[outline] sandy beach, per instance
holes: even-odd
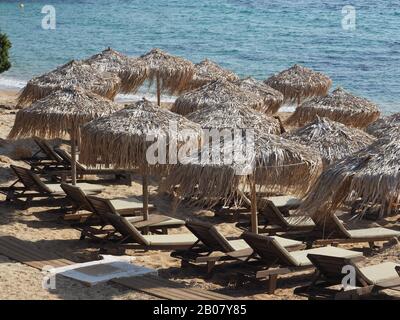
[[[76,262],[81,262],[98,259],[98,246],[89,240],[79,241],[80,234],[61,219],[62,215],[59,209],[59,204],[54,203],[43,206],[39,204],[24,210],[2,203],[0,207],[0,233],[34,243],[41,249],[53,251],[66,258]],[[191,286],[214,291],[238,298],[263,299],[305,299],[293,294],[294,289],[309,282],[311,273],[303,273],[282,277],[279,282],[275,295],[267,295],[264,283],[249,283],[238,289],[233,288],[232,283],[233,276],[222,267],[217,270],[211,279],[207,279],[204,272],[195,268],[181,269],[179,260],[170,257],[170,252],[127,250],[128,254],[134,257],[137,264],[158,269],[161,277]],[[0,299],[154,299],[154,297],[110,283],[87,287],[80,283],[60,276],[57,280],[57,289],[48,291],[42,288],[43,274],[38,270],[0,255],[0,280],[3,288],[0,293]],[[16,91],[0,91],[0,185],[5,186],[11,184],[14,178],[9,168],[9,164],[27,165],[18,158],[34,151],[34,144],[31,140],[13,141],[7,140],[7,136],[13,124],[16,112],[15,105]],[[183,219],[194,216],[202,220],[213,222],[223,234],[240,236],[241,231],[221,217],[215,217],[212,211],[189,208],[182,205],[175,211],[170,198],[157,192],[157,180],[151,180],[150,199],[160,213]],[[391,242],[373,254],[369,248],[358,245],[354,246],[369,256],[368,264],[390,261],[400,262],[399,254],[400,244]],[[142,190],[140,177],[136,176],[131,186],[110,183],[101,195],[108,198],[133,196],[141,197]],[[376,222],[356,222],[358,227],[377,224],[399,230],[399,226],[394,224],[396,217],[392,217]],[[388,291],[386,298],[396,297],[396,293]],[[0,196],[0,201],[4,200],[4,196]],[[355,247],[346,245],[346,249]],[[349,226],[355,226],[348,221]]]

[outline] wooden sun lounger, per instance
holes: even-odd
[[[88,201],[85,192],[79,187],[64,183],[61,183],[61,187],[64,191],[68,198],[72,203],[72,207],[70,213],[63,217],[67,220],[77,220],[84,219],[93,214],[94,210]],[[139,215],[143,213],[143,203],[136,198],[132,197],[131,198],[119,199],[111,199],[110,201],[112,205],[117,212],[122,215]],[[151,212],[155,210],[154,204],[149,204],[148,207]],[[80,213],[80,211],[86,211],[86,213]]]
[[[138,215],[142,214],[144,204],[135,198],[129,198],[127,199],[113,199],[109,200],[114,210],[123,216],[128,217],[129,222],[134,224],[136,228],[148,228],[149,231],[156,232],[167,233],[169,228],[178,228],[184,226],[184,221],[165,216],[152,214],[150,221],[143,222],[143,217]],[[64,191],[69,199],[74,202],[74,211],[85,210],[89,212],[83,215],[76,213],[69,214],[63,218],[66,220],[79,220],[80,223],[84,223],[84,225],[74,225],[85,235],[87,231],[86,227],[99,226],[106,226],[108,222],[101,213],[97,213],[88,199],[84,191],[78,187],[62,183],[61,187]],[[153,205],[150,206],[154,209]]]
[[[311,218],[306,216],[296,216],[284,215],[277,205],[287,208],[291,202],[292,207],[299,205],[299,200],[295,198],[287,196],[278,197],[264,198],[260,201],[258,206],[260,214],[264,217],[266,221],[264,225],[259,227],[258,232],[261,233],[274,234],[278,232],[308,231],[314,230],[315,224]],[[238,223],[237,226],[242,229],[248,229],[250,225],[249,221]],[[274,200],[273,198],[279,198]]]
[[[200,241],[186,250],[175,251],[171,253],[171,256],[182,260],[182,266],[189,264],[198,264],[207,263],[207,272],[210,273],[218,261],[239,260],[242,258],[246,258],[252,254],[252,250],[244,240],[242,239],[229,240],[216,229],[212,224],[204,222],[188,219],[186,222],[186,226]],[[274,237],[281,245],[287,248],[297,248],[303,245],[302,242],[278,237]]]
[[[32,138],[36,144],[40,148],[33,156],[28,158],[21,159],[31,166],[31,170],[38,173],[43,173],[52,170],[64,170],[69,169],[67,165],[63,160],[53,149],[46,140],[36,137]],[[44,155],[40,157],[39,154]]]
[[[319,245],[353,243],[367,243],[374,248],[375,242],[384,241],[388,241],[400,237],[400,232],[386,228],[378,227],[349,230],[345,228],[343,224],[335,214],[331,216],[327,217],[324,223],[316,223],[316,228],[309,234],[305,236],[310,239],[310,245]]]
[[[6,195],[6,200],[7,202],[25,199],[25,206],[29,205],[34,198],[46,198],[51,199],[59,197],[64,197],[66,196],[60,185],[56,183],[45,183],[34,173],[28,169],[12,165],[10,167],[18,178],[13,184],[8,187],[1,187],[0,192]],[[86,192],[93,194],[100,193],[104,188],[104,186],[86,183],[76,184]]]
[[[310,285],[296,290],[297,293],[307,293],[311,295],[317,295],[321,293],[329,292],[337,299],[347,299],[358,298],[363,295],[370,295],[384,289],[396,288],[400,286],[400,278],[395,268],[400,268],[400,264],[389,262],[363,267],[357,267],[357,260],[344,257],[334,257],[316,253],[308,255],[308,258],[316,268],[316,273]],[[352,267],[355,273],[355,283],[356,287],[345,288],[342,284],[343,279],[347,273],[343,273],[344,267]],[[341,284],[340,289],[336,290],[327,288]]]
[[[130,185],[131,179],[131,175],[135,170],[131,170],[108,168],[90,168],[82,164],[78,161],[76,161],[76,165],[77,175],[83,176],[88,175],[113,175],[118,178],[122,177],[128,180]],[[68,164],[70,168],[72,161],[71,155],[67,152],[59,148],[55,148],[54,150],[59,157],[62,158],[63,162]],[[60,176],[63,182],[67,179],[67,177],[71,175],[71,170],[55,170],[48,173],[53,176]]]
[[[285,274],[308,270],[313,268],[312,262],[308,258],[308,254],[322,254],[330,256],[350,258],[362,258],[362,253],[358,252],[330,246],[304,250],[289,251],[278,243],[273,237],[246,232],[242,236],[254,252],[251,258],[257,260],[252,262],[249,259],[238,272],[241,278],[249,276],[259,279],[268,279],[268,292],[273,294],[276,288],[278,276]]]
[[[192,234],[160,234],[144,235],[139,232],[137,228],[152,228],[150,227],[159,228],[162,223],[168,224],[171,218],[165,216],[151,215],[148,220],[131,220],[118,214],[112,206],[109,200],[97,197],[89,196],[87,198],[97,214],[109,223],[114,229],[113,231],[102,238],[96,237],[91,237],[99,239],[112,240],[118,244],[126,247],[139,248],[149,250],[169,250],[187,248],[193,245],[198,239]],[[154,226],[157,222],[158,226]]]

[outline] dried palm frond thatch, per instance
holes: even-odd
[[[96,118],[108,115],[120,109],[120,105],[98,95],[84,90],[80,88],[69,88],[56,91],[42,99],[35,102],[29,107],[18,111],[13,127],[8,138],[20,138],[24,137],[37,136],[50,139],[63,137],[72,131],[76,134],[80,126]]]
[[[303,144],[313,148],[320,153],[325,167],[366,147],[375,141],[374,137],[361,130],[354,128],[350,128],[340,123],[331,120],[327,118],[321,118],[317,117],[315,121],[293,132],[287,133],[283,136],[289,140]]]
[[[280,135],[281,130],[279,121],[260,112],[245,106],[236,105],[231,102],[226,102],[219,105],[211,106],[201,109],[187,115],[186,117],[192,121],[199,124],[202,128],[211,130],[214,129],[220,130],[225,129],[253,129],[263,133]]]
[[[164,190],[175,190],[180,197],[197,199],[190,204],[201,205],[212,208],[223,199],[226,203],[241,202],[243,191],[251,187],[251,179],[255,179],[255,183],[259,191],[269,191],[305,195],[318,177],[322,168],[322,162],[320,156],[313,150],[277,136],[257,133],[253,140],[243,136],[241,145],[225,143],[223,139],[207,152],[193,154],[184,164],[180,163],[173,167],[163,185]],[[240,154],[237,158],[231,155]],[[250,141],[254,141],[253,146]]]
[[[201,126],[181,116],[164,109],[159,108],[154,104],[144,99],[108,116],[97,119],[83,126],[82,131],[82,149],[80,157],[82,162],[91,165],[97,163],[100,159],[102,163],[121,168],[147,167],[148,161],[146,155],[147,149],[155,142],[148,138],[152,137],[157,141],[161,141],[166,138],[167,145],[171,138],[171,134],[175,134],[176,141],[178,146],[186,142],[190,138],[196,146],[202,134]],[[150,166],[151,171],[163,166],[161,162]],[[171,133],[174,129],[176,123],[176,132]]]
[[[194,74],[190,84],[190,89],[196,89],[206,84],[219,79],[224,79],[230,81],[236,81],[240,79],[236,74],[229,70],[223,68],[216,63],[208,59],[206,59],[194,65]]]
[[[90,65],[72,60],[68,63],[50,72],[38,77],[31,79],[24,88],[20,94],[18,100],[18,105],[25,105],[45,97],[54,91],[75,86],[79,86],[85,90],[93,92],[110,99],[113,99],[120,89],[121,85],[121,81],[117,75],[110,73],[97,71]]]
[[[258,110],[271,115],[276,113],[282,105],[284,98],[283,94],[277,90],[276,90],[264,83],[256,80],[250,77],[244,79],[237,82],[238,85],[242,88],[253,92],[263,98],[265,104]]]
[[[241,105],[250,107],[256,110],[262,108],[264,103],[263,98],[248,90],[240,88],[238,85],[226,80],[221,79],[212,82],[192,91],[186,93],[178,97],[171,109],[171,111],[182,115],[186,115],[192,112],[206,108],[222,104],[226,102],[230,102],[236,105]]]
[[[15,122],[10,134],[10,138],[32,136],[39,136],[43,138],[50,138],[63,137],[66,133],[70,133],[71,143],[71,153],[72,161],[71,165],[72,177],[72,184],[76,184],[76,143],[79,138],[79,134],[80,126],[96,118],[107,115],[120,109],[120,105],[114,103],[110,100],[77,87],[71,87],[69,88],[55,91],[44,98],[33,103],[30,107],[20,110],[17,114]]]
[[[326,97],[319,98],[315,98],[302,104],[290,117],[287,121],[287,124],[292,125],[302,125],[314,121],[317,116],[330,118],[332,120],[351,126],[358,128],[365,128],[365,127],[379,118],[380,114],[378,106],[365,98],[358,97],[348,92],[341,88],[338,88]]]
[[[136,58],[132,58],[124,55],[110,48],[107,48],[100,53],[96,54],[85,60],[83,62],[93,66],[97,70],[101,72],[107,72],[115,74],[121,79],[121,93],[129,93],[136,92],[138,88],[142,85],[148,76],[148,68],[146,64]]]
[[[95,120],[85,125],[82,130],[82,146],[81,159],[83,163],[93,164],[100,160],[104,164],[122,168],[134,168],[139,167],[143,177],[143,198],[144,218],[148,220],[148,186],[147,177],[150,172],[158,173],[168,168],[172,161],[176,161],[178,151],[183,144],[183,148],[198,148],[201,142],[202,132],[200,126],[179,115],[158,107],[145,99],[107,117]],[[163,150],[165,158],[163,159]]]
[[[266,84],[279,91],[284,95],[285,102],[295,102],[299,105],[301,100],[317,96],[325,96],[332,84],[332,80],[327,76],[319,72],[314,71],[308,68],[295,64],[294,66],[270,77],[264,81]]]
[[[311,215],[314,219],[322,221],[329,215],[334,214],[336,210],[344,204],[349,205],[357,204],[361,210],[361,215],[371,206],[380,206],[380,212],[381,216],[387,214],[400,205],[400,163],[398,160],[400,157],[400,133],[398,132],[394,137],[380,139],[368,147],[350,156],[331,166],[323,172],[315,185],[312,189],[302,205],[299,209],[299,214],[305,213]]]
[[[183,58],[174,56],[161,50],[161,49],[156,48],[138,58],[138,62],[146,65],[148,69],[148,73],[147,77],[149,81],[150,85],[155,82],[157,83],[157,93],[158,99],[161,92],[166,92],[170,94],[180,94],[189,88],[191,79],[192,79],[194,72],[194,67],[193,63]]]
[[[397,132],[400,132],[400,113],[397,113],[381,118],[369,125],[366,129],[366,130],[369,134],[373,135],[378,138],[383,138]]]

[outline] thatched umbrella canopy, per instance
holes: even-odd
[[[178,148],[184,144],[190,148],[198,146],[202,133],[200,126],[179,115],[158,107],[144,99],[107,117],[97,119],[85,125],[82,129],[82,141],[81,162],[88,164],[94,164],[100,159],[104,164],[122,168],[140,168],[143,178],[144,209],[146,219],[148,215],[148,201],[147,178],[149,171],[158,172],[173,160],[169,158],[175,152],[174,147]],[[148,153],[150,148],[155,142],[149,138],[153,138],[161,144],[165,141],[165,151],[168,158],[163,160],[159,154],[157,159],[152,159],[155,163],[149,162]],[[160,150],[164,149],[160,145]]]
[[[379,118],[380,114],[378,106],[365,98],[358,97],[348,92],[341,88],[338,88],[326,97],[319,98],[315,98],[302,104],[292,115],[287,121],[287,124],[294,125],[302,125],[314,121],[317,116],[330,118],[332,120],[351,126],[358,128],[364,128],[369,124],[373,122]]]
[[[186,93],[178,97],[170,111],[183,115],[186,115],[197,110],[200,110],[209,107],[220,105],[226,102],[231,102],[236,105],[241,105],[250,107],[254,109],[261,109],[264,103],[263,98],[248,90],[240,88],[238,85],[226,80],[220,79],[205,85],[195,90]]]
[[[107,72],[115,74],[121,79],[121,87],[120,92],[127,93],[136,92],[139,87],[144,83],[148,75],[148,69],[145,63],[137,59],[126,56],[121,53],[110,48],[107,48],[100,53],[96,54],[85,60],[83,62],[90,65],[100,72]]]
[[[325,96],[332,85],[332,80],[327,76],[319,72],[314,71],[308,68],[296,64],[290,68],[270,77],[264,81],[266,84],[279,91],[284,94],[285,102],[296,102],[299,106],[302,99],[304,99],[319,96]]]
[[[379,138],[383,138],[392,134],[396,132],[396,131],[400,131],[400,113],[397,113],[381,118],[369,125],[366,129],[366,131],[370,134],[375,136]]]
[[[257,233],[257,220],[256,191],[269,191],[304,195],[313,184],[318,177],[322,168],[322,161],[319,155],[311,149],[274,135],[268,135],[257,132],[252,138],[241,136],[241,144],[227,143],[222,138],[215,148],[194,154],[183,164],[177,164],[170,172],[164,184],[165,189],[175,190],[179,196],[197,199],[193,204],[200,204],[207,207],[214,207],[222,198],[228,203],[242,201],[243,191],[251,189],[252,221],[252,231]]]
[[[378,140],[368,147],[350,156],[331,166],[323,172],[300,208],[299,213],[312,215],[314,219],[322,221],[328,216],[332,214],[344,204],[351,205],[358,203],[361,209],[361,215],[371,206],[380,206],[380,211],[381,215],[388,213],[400,205],[400,163],[398,160],[400,157],[400,134],[398,131],[395,136],[388,138]]]
[[[216,63],[208,59],[206,59],[194,65],[194,74],[190,84],[191,89],[195,89],[200,87],[206,84],[214,81],[220,79],[224,79],[230,81],[238,81],[240,77],[231,71],[223,68]]]
[[[38,77],[31,79],[23,89],[18,99],[18,104],[25,105],[45,97],[51,93],[57,90],[78,86],[88,91],[93,92],[109,99],[113,99],[120,89],[121,85],[121,81],[116,74],[98,71],[91,66],[90,65],[72,60],[68,63],[50,72]]]
[[[316,149],[321,155],[325,167],[366,147],[375,141],[374,137],[361,130],[354,128],[350,128],[340,123],[331,120],[327,118],[321,118],[317,117],[315,121],[295,131],[285,134],[284,137],[290,140]]]
[[[237,84],[242,88],[251,91],[263,98],[265,104],[258,110],[268,114],[272,114],[276,113],[279,109],[283,102],[284,98],[283,94],[277,90],[276,90],[264,83],[256,80],[250,77],[240,80]]]
[[[79,88],[69,88],[56,91],[42,99],[35,102],[29,107],[18,111],[13,127],[9,135],[10,138],[20,138],[34,136],[51,139],[62,137],[69,133],[71,137],[72,175],[72,183],[76,184],[76,169],[75,165],[76,155],[76,141],[79,136],[80,126],[92,120],[113,113],[122,107],[110,100]]]
[[[183,58],[171,55],[159,49],[156,48],[138,58],[138,62],[147,66],[148,70],[147,78],[150,82],[150,84],[156,82],[157,88],[157,104],[160,105],[160,99],[161,92],[166,92],[170,94],[180,94],[189,88],[191,79],[192,79],[194,72],[194,67],[193,63]]]
[[[277,119],[269,117],[263,113],[257,111],[246,106],[236,105],[231,102],[226,102],[222,104],[214,106],[209,106],[191,113],[186,116],[189,120],[199,124],[204,129],[214,129],[218,130],[229,129],[252,129],[269,134],[275,134],[279,135],[281,130],[279,121]]]

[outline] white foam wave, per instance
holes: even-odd
[[[0,89],[13,89],[18,90],[22,88],[26,85],[26,81],[8,77],[0,76]]]

